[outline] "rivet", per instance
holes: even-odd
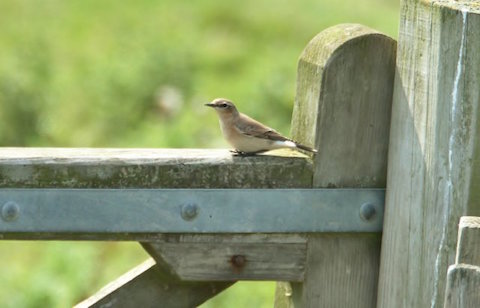
[[[234,255],[230,258],[230,262],[235,272],[238,272],[244,268],[246,264],[247,260],[245,256],[243,255]]]
[[[19,205],[12,201],[7,201],[2,207],[1,212],[1,216],[4,221],[13,221],[17,219],[19,214]]]
[[[376,215],[376,209],[374,205],[370,203],[364,203],[366,204],[362,204],[360,208],[360,216],[363,220],[368,221],[372,220]]]
[[[189,221],[194,219],[198,214],[198,212],[199,210],[197,205],[193,203],[187,203],[182,206],[181,212],[181,216],[184,220]]]

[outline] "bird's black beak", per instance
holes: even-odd
[[[214,107],[217,105],[210,103],[208,103],[203,105],[210,107]]]

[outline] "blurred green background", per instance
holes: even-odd
[[[349,0],[339,1],[317,0],[246,0],[242,1],[112,0],[0,0],[0,146],[105,147],[228,147],[221,138],[216,115],[202,104],[216,97],[227,97],[236,102],[240,110],[288,135],[294,96],[297,58],[311,38],[327,27],[340,23],[362,23],[397,38],[399,1],[389,0]],[[92,294],[109,281],[148,257],[137,243],[0,242],[0,255],[3,261],[0,267],[0,307],[68,307]],[[241,282],[201,307],[272,307],[274,282]]]

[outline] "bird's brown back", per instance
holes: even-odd
[[[283,136],[273,129],[260,123],[244,114],[240,113],[239,116],[242,121],[237,121],[237,129],[244,134],[258,138],[267,139],[278,141],[284,141],[289,139]],[[249,124],[243,124],[247,122]],[[241,127],[238,126],[241,125]]]

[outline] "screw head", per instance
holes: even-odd
[[[230,258],[230,262],[234,273],[240,273],[246,265],[247,261],[247,260],[246,256],[242,255],[234,255]]]
[[[181,212],[181,216],[184,220],[189,221],[194,219],[198,214],[198,212],[199,210],[197,205],[193,203],[187,203],[182,206]]]
[[[360,217],[367,222],[372,220],[376,215],[376,209],[374,205],[370,203],[364,203],[366,204],[362,204],[360,208]]]
[[[7,201],[2,207],[1,212],[1,216],[4,221],[13,221],[17,219],[20,211],[18,204],[12,201]]]
[[[231,262],[233,266],[239,268],[243,268],[245,266],[246,262],[247,261],[245,256],[243,255],[233,255],[231,258]]]

